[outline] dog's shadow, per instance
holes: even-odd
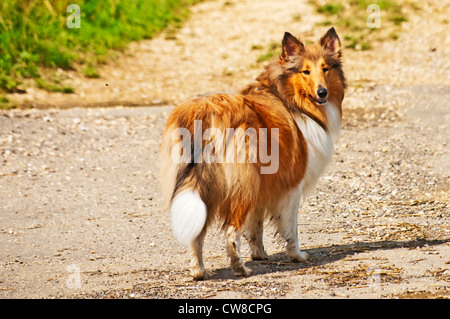
[[[284,252],[277,253],[269,256],[267,260],[248,261],[244,264],[253,269],[253,275],[276,273],[299,270],[328,264],[343,259],[348,256],[355,255],[364,252],[383,250],[390,250],[400,248],[418,248],[426,246],[434,246],[444,244],[450,242],[450,238],[435,240],[426,240],[422,239],[407,241],[391,241],[361,242],[352,244],[336,245],[301,250],[309,254],[310,258],[305,262],[291,262]],[[215,280],[238,279],[232,272],[229,267],[211,270],[209,279]]]

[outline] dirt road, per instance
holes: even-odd
[[[188,277],[188,251],[178,244],[171,233],[169,216],[161,207],[157,153],[164,124],[172,106],[85,108],[90,105],[151,104],[175,103],[189,97],[218,91],[233,92],[252,80],[261,70],[254,65],[257,58],[271,42],[280,41],[284,31],[317,39],[325,30],[313,26],[320,19],[306,1],[208,1],[195,6],[193,16],[172,40],[163,34],[156,39],[133,45],[129,54],[101,70],[102,78],[91,80],[72,78],[79,86],[75,97],[32,91],[27,95],[39,106],[55,106],[59,108],[0,111],[0,298],[378,298],[433,298],[450,296],[450,212],[449,208],[450,64],[450,39],[446,30],[448,8],[437,1],[429,1],[403,25],[404,30],[397,41],[387,41],[370,51],[344,51],[345,70],[350,86],[345,97],[343,130],[333,160],[316,193],[306,200],[299,212],[299,235],[302,248],[312,257],[306,263],[289,263],[270,229],[264,234],[269,261],[255,262],[250,260],[245,241],[241,250],[247,265],[253,268],[254,275],[247,278],[235,278],[228,267],[222,235],[214,231],[208,233],[204,250],[206,267],[212,276],[210,280],[195,283]]]

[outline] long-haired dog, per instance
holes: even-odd
[[[180,242],[190,245],[192,254],[191,273],[195,279],[203,279],[207,277],[202,258],[202,247],[207,227],[217,219],[226,233],[226,249],[231,261],[231,267],[237,275],[248,276],[253,272],[244,265],[240,253],[240,238],[242,233],[248,241],[253,259],[267,259],[263,244],[263,225],[266,218],[271,220],[281,238],[286,241],[286,254],[294,261],[306,261],[309,255],[299,250],[297,222],[300,199],[313,190],[318,179],[332,156],[334,139],[339,134],[341,122],[341,106],[346,85],[341,62],[341,44],[335,29],[331,27],[316,44],[306,46],[294,36],[286,32],[282,41],[282,52],[270,62],[256,80],[236,95],[220,94],[194,99],[175,108],[168,118],[161,148],[161,180],[171,216],[174,233]]]

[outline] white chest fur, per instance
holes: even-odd
[[[334,147],[334,143],[337,139],[339,135],[341,123],[339,112],[335,106],[329,102],[326,104],[327,118],[327,131],[323,128],[315,121],[306,115],[301,115],[296,118],[296,122],[307,143],[308,153],[307,165],[305,175],[300,186],[303,194],[305,197],[313,191],[318,180],[327,165],[331,159]]]

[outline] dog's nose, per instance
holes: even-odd
[[[327,95],[327,89],[325,88],[319,88],[317,91],[317,95],[321,98],[325,98]]]

